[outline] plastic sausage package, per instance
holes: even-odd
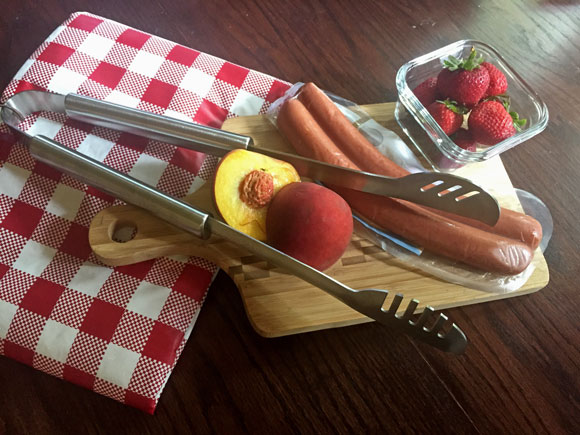
[[[358,235],[370,241],[392,256],[413,268],[417,268],[446,281],[482,291],[497,293],[507,293],[517,290],[524,285],[535,270],[533,261],[520,273],[509,275],[483,271],[462,263],[428,251],[417,245],[405,240],[397,235],[383,230],[353,211],[355,230]],[[404,141],[394,132],[385,128],[374,120],[357,104],[330,93],[324,92],[342,113],[379,152],[408,172],[418,172],[426,170]],[[549,210],[541,200],[529,193],[518,189],[514,190],[526,214],[536,219],[542,226],[542,239],[537,249],[543,252],[548,244],[552,233],[553,225]],[[272,104],[267,114],[270,121],[278,127],[278,115],[282,107],[288,100],[298,98],[304,83],[296,83],[279,99]],[[333,156],[340,160],[344,155],[338,151]],[[292,140],[287,133],[285,138],[292,144]]]

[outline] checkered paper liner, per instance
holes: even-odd
[[[208,288],[217,270],[216,266],[200,258],[166,257],[129,266],[111,268],[99,263],[88,243],[88,227],[93,215],[119,201],[35,160],[5,125],[0,125],[0,353],[47,373],[151,413],[192,330]],[[21,90],[39,89],[64,94],[73,92],[139,109],[216,127],[229,117],[262,113],[288,88],[288,83],[89,13],[75,13],[53,32],[23,65],[2,95],[2,102]],[[71,120],[60,114],[42,113],[26,119],[22,126],[31,134],[43,134],[174,196],[182,197],[198,188],[214,171],[216,159],[196,152]]]

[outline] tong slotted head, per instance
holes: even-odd
[[[447,352],[462,354],[467,344],[467,340],[463,332],[455,323],[451,322],[445,314],[439,313],[433,322],[435,310],[430,306],[426,306],[420,316],[414,321],[413,317],[420,302],[416,299],[411,299],[402,315],[397,314],[398,310],[402,303],[404,296],[399,293],[395,294],[388,309],[384,309],[383,305],[389,294],[387,290],[373,289],[368,289],[357,291],[352,290],[348,297],[348,305],[357,306],[357,310],[382,324],[390,326],[394,329],[404,330],[406,334]]]
[[[398,178],[393,178],[331,165],[291,154],[262,148],[254,148],[248,145],[248,150],[253,150],[269,156],[289,162],[295,167],[300,175],[323,182],[328,185],[338,185],[369,193],[401,199],[477,220],[492,226],[499,220],[500,209],[496,199],[483,189],[467,179],[450,174],[437,172],[424,172],[414,173]]]
[[[395,295],[388,310],[382,309],[389,292],[381,289],[352,289],[331,277],[235,229],[215,218],[134,178],[113,169],[96,160],[41,135],[30,135],[19,128],[20,119],[37,111],[62,108],[62,96],[38,92],[23,97],[22,92],[11,98],[21,97],[6,104],[0,112],[1,119],[23,136],[33,157],[126,202],[145,209],[160,218],[203,239],[213,236],[226,239],[256,255],[310,283],[340,300],[355,310],[394,330],[402,332],[446,352],[462,353],[467,345],[467,339],[459,327],[450,323],[445,315],[440,314],[430,328],[426,326],[434,310],[428,306],[416,322],[411,319],[419,302],[412,299],[402,316],[397,314],[403,298],[400,294]]]
[[[499,209],[496,200],[478,186],[466,179],[439,172],[421,172],[408,175],[404,177],[392,179],[394,187],[400,192],[400,196],[394,196],[434,208],[476,219],[493,226],[499,218]],[[468,209],[468,213],[457,213],[460,207]]]
[[[159,140],[178,146],[221,157],[234,149],[246,149],[291,163],[301,176],[320,181],[328,185],[336,185],[375,194],[402,199],[484,222],[489,225],[494,225],[499,218],[500,208],[496,200],[487,192],[467,179],[450,174],[428,172],[413,174],[399,178],[393,178],[328,164],[293,154],[255,146],[251,137],[138,110],[76,94],[60,95],[37,91],[28,91],[17,94],[6,102],[5,107],[13,114],[27,112],[33,103],[36,111],[44,110],[63,113],[72,118],[93,124],[139,135],[147,138]]]

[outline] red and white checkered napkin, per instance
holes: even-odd
[[[0,127],[0,353],[38,369],[151,413],[191,331],[216,270],[215,266],[200,258],[164,258],[123,267],[110,268],[98,263],[88,244],[88,224],[98,211],[115,203],[115,199],[34,160],[4,124]],[[74,92],[136,108],[217,127],[228,117],[261,113],[288,88],[288,84],[265,75],[88,13],[75,13],[52,33],[23,66],[3,94],[2,101],[23,90],[40,89],[61,93]],[[48,136],[177,197],[182,197],[199,187],[214,169],[215,158],[154,141],[79,123],[58,115],[46,113],[27,120],[28,131]]]

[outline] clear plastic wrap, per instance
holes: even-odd
[[[333,94],[325,92],[336,104],[341,111],[359,130],[381,153],[403,168],[411,172],[416,172],[425,171],[424,167],[402,139],[395,133],[379,124],[355,103]],[[273,124],[276,125],[277,115],[281,106],[289,99],[296,97],[300,89],[304,83],[298,82],[293,85],[286,93],[272,104],[267,113],[268,117]]]
[[[523,272],[516,275],[503,275],[489,272],[485,272],[431,253],[427,251],[420,250],[421,254],[417,255],[416,250],[407,248],[408,242],[397,240],[397,236],[390,234],[386,237],[380,230],[365,222],[363,223],[358,215],[355,219],[355,230],[357,234],[371,241],[389,254],[412,267],[418,268],[440,279],[467,287],[483,291],[497,293],[508,293],[519,289],[525,284],[535,270],[533,261]],[[539,221],[542,227],[543,237],[538,249],[542,252],[547,248],[553,229],[552,217],[549,210],[541,200],[532,194],[522,190],[516,189],[517,196],[522,202],[522,206],[527,214]]]
[[[529,278],[535,269],[533,261],[523,272],[516,275],[503,275],[479,270],[469,266],[426,251],[394,234],[386,232],[359,216],[355,215],[355,230],[357,234],[369,240],[391,255],[409,266],[420,269],[438,278],[457,284],[487,292],[506,293],[518,290]],[[426,170],[419,161],[397,134],[377,123],[357,104],[330,93],[326,93],[341,111],[380,152],[409,172],[416,172]],[[539,248],[543,252],[546,248],[552,233],[553,226],[550,212],[541,200],[526,191],[514,189],[526,213],[540,222],[543,232],[543,238]],[[288,99],[296,98],[303,83],[296,83],[280,99],[273,103],[267,115],[271,122],[276,126],[278,111]]]

